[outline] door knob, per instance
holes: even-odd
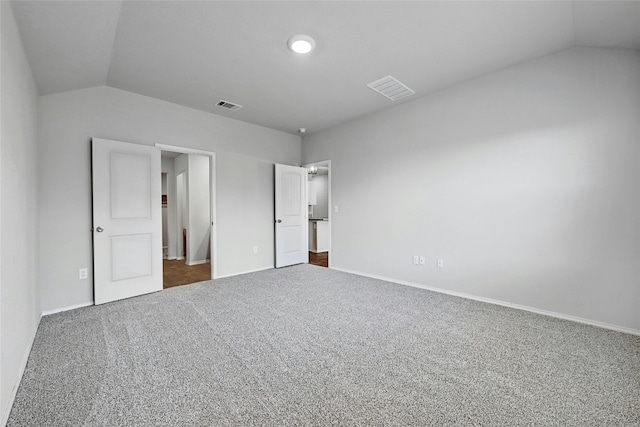
[[[99,233],[104,231],[105,230],[101,227],[97,227],[96,229],[97,233],[98,231]]]
[[[280,223],[283,221],[281,219],[276,219],[278,220],[275,222]]]

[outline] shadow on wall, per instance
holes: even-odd
[[[640,57],[636,51],[576,48],[506,69],[362,118],[330,130],[304,136],[303,162],[333,159],[333,198],[342,207],[333,222],[333,265],[337,267],[488,298],[640,330],[639,248],[637,244],[640,213],[639,129]],[[426,256],[426,266],[413,266],[412,255]],[[443,269],[435,265],[438,258],[445,260]]]

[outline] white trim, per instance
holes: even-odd
[[[252,273],[267,270],[276,268],[272,265],[255,269],[241,272],[224,275],[217,276],[218,279],[223,278],[231,277],[240,275]]]
[[[93,301],[89,302],[78,304],[64,307],[51,310],[44,311],[41,313],[41,317],[46,316],[57,313],[76,309],[94,305]]]
[[[187,262],[186,265],[191,266],[199,265],[203,264],[210,263],[210,259],[205,259],[207,260],[203,260]]]
[[[310,250],[310,252],[315,253],[325,253],[329,251],[327,250],[323,250],[319,251],[315,250]]]
[[[606,323],[569,315],[540,309],[523,305],[511,303],[505,301],[492,299],[444,289],[386,277],[378,275],[365,273],[337,267],[330,267],[335,270],[357,275],[376,279],[394,283],[423,289],[435,292],[463,298],[530,312],[547,316],[575,322],[634,335],[640,336],[640,330]]]
[[[169,257],[165,259],[169,260],[177,260],[178,258],[174,256],[175,257]]]
[[[179,146],[175,146],[163,144],[155,143],[155,147],[163,151],[168,151],[177,152],[185,154],[197,154],[209,156],[215,157],[215,152],[208,151]]]
[[[42,314],[36,323],[35,328],[32,333],[31,343],[24,354],[19,367],[19,372],[17,377],[17,381],[12,387],[6,408],[3,408],[2,417],[0,421],[0,426],[4,426],[6,425],[17,394],[18,389],[27,366],[28,361],[35,339],[42,317]]]

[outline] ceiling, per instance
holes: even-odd
[[[185,154],[183,153],[169,151],[163,150],[161,152],[161,156],[162,158],[173,159],[178,157],[182,154]]]
[[[365,114],[411,100],[434,91],[518,63],[575,46],[615,47],[640,49],[640,2],[432,2],[312,1],[292,2],[98,1],[13,1],[14,12],[40,95],[105,85],[291,133],[304,126],[311,134]],[[390,74],[417,93],[394,103],[365,85]],[[313,36],[318,46],[310,56],[299,56],[287,50],[287,40],[298,33]],[[215,106],[222,99],[244,106],[234,113]]]

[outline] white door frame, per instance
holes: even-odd
[[[302,167],[307,168],[314,166],[324,166],[328,167],[328,179],[327,183],[328,191],[328,211],[329,233],[328,245],[329,249],[328,254],[328,267],[331,268],[333,263],[331,262],[332,256],[331,248],[332,240],[332,215],[333,209],[331,196],[332,192],[331,187],[332,175],[331,160],[325,160],[302,165]]]
[[[211,228],[211,245],[210,249],[211,255],[212,279],[218,279],[218,271],[217,262],[218,258],[217,243],[217,221],[216,184],[216,156],[215,152],[206,151],[202,150],[156,143],[155,146],[156,147],[163,151],[168,151],[186,154],[194,154],[206,156],[209,156],[210,160],[210,182],[211,220],[213,225]],[[176,237],[182,240],[182,235]]]

